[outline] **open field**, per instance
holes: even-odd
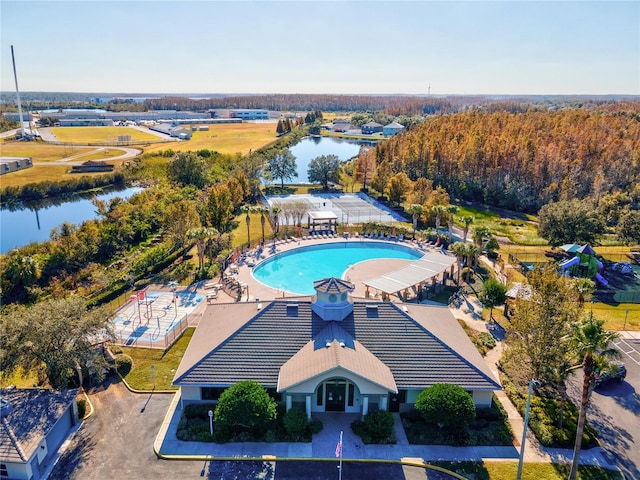
[[[195,151],[203,149],[207,149],[226,154],[233,154],[238,153],[245,154],[269,144],[277,139],[275,123],[244,123],[240,124],[209,124],[210,131],[194,131],[191,140],[170,143],[156,144],[145,147],[145,152],[152,153],[161,150],[171,149],[175,151]]]
[[[32,157],[32,162],[45,162],[58,161],[68,156],[91,152],[96,148],[88,147],[74,147],[58,145],[53,145],[40,142],[19,142],[14,141],[10,142],[3,142],[0,146],[0,155],[11,157]]]
[[[537,235],[536,218],[535,216],[515,212],[483,210],[467,206],[460,205],[459,210],[456,216],[461,217],[470,216],[474,217],[474,222],[471,226],[471,230],[476,227],[483,226],[487,228],[496,235],[509,238],[512,242],[524,245],[544,245],[548,242]],[[463,225],[458,222],[459,226]]]
[[[115,126],[98,126],[94,127],[60,127],[52,128],[52,132],[60,142],[75,143],[113,143],[118,142],[118,136],[130,136],[132,142],[156,142],[160,140],[158,136],[129,127]]]

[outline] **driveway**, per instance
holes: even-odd
[[[158,459],[153,451],[153,444],[174,394],[133,394],[118,380],[112,376],[99,388],[89,393],[95,412],[81,427],[54,468],[49,478],[53,480],[74,480],[120,478],[128,480],[200,478],[201,473],[208,479],[247,479],[280,480],[337,478],[336,463],[306,461],[284,462],[172,461]],[[448,480],[448,476],[420,468],[395,465],[345,462],[343,472],[346,478],[392,478],[400,480],[415,480],[419,479]]]
[[[626,381],[620,384],[616,383],[600,387],[593,392],[589,409],[587,415],[587,420],[598,429],[600,441],[606,458],[621,469],[627,478],[640,479],[640,365],[638,361],[640,357],[640,339],[627,339],[616,347],[627,352],[620,357],[619,361],[625,363],[627,370]],[[578,370],[571,378],[568,392],[574,402],[578,405],[581,393],[582,370]]]

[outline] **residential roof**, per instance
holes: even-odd
[[[596,253],[590,245],[586,244],[586,245],[580,247],[577,251],[578,253],[591,255],[595,255]]]
[[[436,276],[449,268],[456,262],[456,258],[442,253],[432,252],[428,252],[421,258],[402,268],[385,274],[379,277],[362,282],[368,286],[389,294],[395,293],[411,287]]]
[[[3,403],[2,407],[3,411],[0,429],[0,459],[13,463],[28,462],[42,441],[76,398],[78,390],[57,391],[45,389],[27,389],[5,388],[0,390],[0,395]]]
[[[396,122],[392,122],[384,126],[384,128],[399,128],[403,129],[406,128],[402,125]]]
[[[174,378],[174,384],[185,386],[227,386],[243,380],[254,380],[266,387],[277,387],[281,368],[286,364],[282,374],[281,384],[293,385],[300,382],[307,375],[316,375],[334,368],[341,367],[381,385],[391,386],[381,367],[374,362],[369,353],[389,368],[398,389],[426,388],[437,383],[454,383],[470,390],[486,389],[495,390],[501,387],[448,308],[423,305],[410,305],[411,316],[392,303],[355,302],[351,313],[341,322],[326,322],[311,310],[311,301],[296,301],[297,308],[286,308],[291,302],[276,299],[257,312],[255,303],[208,305]],[[342,351],[339,358],[329,358],[336,353],[340,342],[335,332],[348,332],[343,339],[345,344],[353,339],[353,352]],[[338,329],[327,338],[331,338],[331,347],[327,350],[325,338],[329,324]],[[315,340],[325,348],[324,353],[319,353]]]
[[[371,121],[367,123],[361,126],[364,127],[368,127],[372,128],[377,127],[382,127],[383,125],[374,121]]]

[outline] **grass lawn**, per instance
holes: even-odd
[[[42,142],[4,142],[0,144],[0,154],[3,156],[23,157],[21,156],[32,157],[33,162],[43,162],[58,161],[68,155],[75,155],[81,153],[87,153],[96,149],[92,147],[75,147],[56,145],[47,144]]]
[[[242,213],[235,217],[233,221],[237,226],[232,233],[232,248],[246,247],[248,238],[247,234],[246,213]],[[252,212],[250,215],[250,242],[252,246],[262,240],[262,234],[261,217],[260,213]],[[265,216],[265,244],[273,235],[269,219]]]
[[[526,245],[544,245],[548,242],[537,235],[536,218],[535,216],[514,212],[503,211],[499,213],[494,211],[479,209],[461,205],[456,217],[474,216],[474,223],[470,226],[470,231],[479,226],[484,226],[497,236],[503,236],[508,238],[515,243]],[[459,226],[464,226],[459,222]]]
[[[275,123],[244,123],[240,124],[210,124],[210,131],[194,131],[191,140],[186,141],[151,145],[145,148],[145,152],[153,153],[157,151],[170,149],[181,152],[188,151],[197,151],[203,149],[207,149],[226,154],[247,154],[271,143],[277,139]]]
[[[133,366],[130,372],[124,377],[127,382],[133,389],[142,390],[153,390],[153,382],[150,365],[154,365],[155,370],[156,390],[178,390],[171,385],[175,372],[181,360],[195,330],[195,328],[188,328],[177,341],[167,350],[130,347],[121,347],[123,352],[130,356],[133,360]]]
[[[516,478],[518,462],[441,462],[429,462],[464,476],[478,480],[512,480]],[[565,465],[541,463],[523,463],[522,480],[563,480],[568,477],[571,465]],[[577,478],[581,480],[621,480],[625,478],[617,471],[595,466],[580,466]]]
[[[52,128],[52,132],[60,142],[77,143],[113,143],[118,142],[118,136],[130,136],[132,142],[156,142],[161,139],[153,134],[144,132],[134,128],[117,126],[96,126],[94,127],[58,127]]]

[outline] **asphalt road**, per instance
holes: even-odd
[[[121,382],[111,377],[102,387],[89,394],[96,411],[82,426],[54,468],[49,478],[53,480],[74,480],[119,478],[129,480],[202,478],[214,479],[315,480],[338,478],[338,471],[335,463],[317,462],[222,462],[169,461],[157,459],[153,451],[153,443],[172,399],[171,394],[134,394],[128,391]],[[384,464],[366,464],[345,462],[343,466],[344,478],[373,478],[401,480],[449,480],[449,476],[415,467]]]
[[[627,368],[627,377],[623,383],[614,382],[608,385],[597,388],[592,395],[590,406],[587,415],[587,420],[599,430],[599,437],[607,458],[624,472],[626,478],[640,479],[640,340],[626,340],[624,344],[620,343],[618,348],[629,354],[624,354],[617,360],[625,364]],[[582,375],[582,370],[578,370],[576,374],[572,376],[568,392],[574,403],[579,404]]]

